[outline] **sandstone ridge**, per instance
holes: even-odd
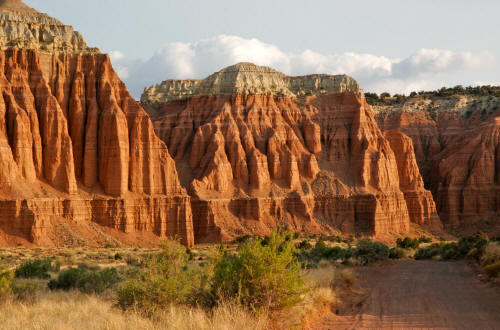
[[[379,129],[374,115],[356,81],[346,76],[315,75],[302,77],[288,77],[272,69],[247,63],[241,63],[222,70],[204,80],[168,81],[146,90],[141,100],[155,119],[155,130],[168,147],[176,162],[182,183],[192,197],[195,237],[198,242],[232,239],[236,236],[251,233],[265,234],[275,227],[326,234],[339,232],[382,237],[408,233],[411,222],[425,226],[432,226],[440,223],[431,194],[425,188],[415,159],[412,141],[402,133],[385,134]]]
[[[286,97],[294,97],[314,94],[337,93],[353,93],[362,97],[363,92],[356,81],[351,77],[344,75],[332,75],[320,74],[295,77],[290,77],[271,68],[263,66],[258,66],[252,63],[239,63],[221,70],[203,80],[168,80],[146,89],[140,101],[155,104],[188,98],[193,96],[247,94],[268,94]]]
[[[426,186],[431,190],[441,219],[448,228],[463,232],[472,233],[480,228],[494,235],[500,234],[500,180],[500,154],[500,120],[500,88],[489,87],[490,92],[460,93],[444,96],[437,96],[431,93],[411,97],[399,104],[375,106],[377,120],[382,130],[402,132],[411,138],[415,147],[415,156]]]
[[[30,49],[45,52],[53,53],[57,52],[68,53],[99,53],[98,49],[87,46],[84,39],[81,34],[76,31],[70,26],[65,25],[58,20],[51,17],[45,14],[40,13],[24,4],[21,0],[2,0],[0,3],[0,49]]]
[[[132,98],[112,67],[108,56],[89,51],[84,42],[72,29],[23,5],[20,1],[3,1],[1,6],[2,24],[10,34],[2,38],[4,50],[0,50],[0,188],[0,245],[100,245],[119,242],[136,245],[156,245],[166,236],[178,236],[188,247],[194,244],[190,198],[180,183],[175,164],[165,145],[155,134],[153,124],[141,106]],[[43,40],[43,44],[31,43],[32,39]]]

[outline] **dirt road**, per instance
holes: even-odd
[[[355,306],[349,311],[338,311],[339,315],[333,313],[329,315],[318,325],[318,329],[470,329],[474,330],[491,329],[500,329],[500,290],[488,284],[482,283],[465,263],[430,261],[399,261],[387,266],[369,267],[359,270],[361,284],[366,293],[359,305]]]

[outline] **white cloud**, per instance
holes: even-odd
[[[135,97],[139,97],[144,87],[169,79],[203,78],[227,66],[240,62],[252,62],[256,64],[269,66],[290,75],[301,75],[315,73],[340,74],[345,73],[357,79],[365,90],[381,92],[386,91],[393,93],[408,93],[414,90],[435,89],[448,84],[461,84],[466,85],[483,78],[477,77],[468,81],[456,81],[449,75],[467,72],[471,73],[496,64],[495,59],[490,53],[453,52],[449,50],[429,49],[421,49],[402,59],[351,52],[335,54],[323,54],[309,50],[298,53],[286,53],[274,45],[263,42],[257,39],[247,39],[230,35],[222,35],[191,43],[175,42],[158,49],[148,61],[131,61],[119,51],[111,52],[110,57],[118,73],[126,82]]]
[[[481,68],[484,65],[493,61],[494,60],[493,55],[487,52],[476,54],[469,52],[453,52],[448,50],[432,49],[421,49],[399,62],[394,63],[394,76],[405,77],[416,76],[427,73],[436,73],[463,70],[472,70]]]
[[[114,68],[116,72],[121,79],[125,80],[130,77],[129,76],[129,71],[128,66],[127,66],[122,63],[125,59],[125,57],[123,53],[119,51],[111,51],[109,54],[111,60],[114,64]]]

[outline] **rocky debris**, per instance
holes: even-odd
[[[267,234],[271,228],[280,227],[319,233],[347,232],[379,236],[408,232],[410,221],[427,225],[432,219],[439,222],[430,193],[425,189],[414,158],[411,140],[401,137],[392,141],[405,152],[399,163],[391,146],[391,140],[380,131],[374,116],[356,82],[347,76],[318,75],[302,77],[288,77],[272,69],[247,63],[241,63],[220,71],[204,80],[168,81],[146,90],[142,97],[144,103],[154,108],[156,132],[167,145],[177,164],[182,182],[192,196],[193,213],[197,215],[194,225],[196,242],[228,239],[247,233]]]
[[[153,124],[144,110],[131,96],[112,68],[109,57],[88,50],[84,43],[58,43],[67,38],[67,32],[73,30],[44,15],[40,14],[18,1],[0,2],[0,12],[5,18],[1,22],[10,26],[8,40],[14,40],[20,30],[12,24],[26,25],[31,29],[50,29],[56,35],[51,46],[21,43],[13,45],[8,42],[2,44],[8,49],[0,51],[0,201],[0,237],[5,241],[41,245],[54,245],[63,244],[56,234],[56,224],[68,223],[87,232],[93,231],[91,222],[101,225],[122,241],[132,241],[136,244],[158,244],[161,238],[177,236],[188,246],[194,245],[193,228],[190,199],[180,183],[175,164],[165,145],[155,134]]]

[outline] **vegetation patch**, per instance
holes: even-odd
[[[397,245],[399,248],[406,249],[416,249],[418,248],[420,244],[420,240],[418,239],[414,239],[407,237],[403,238],[405,239],[398,238],[397,241]]]
[[[59,271],[59,265],[54,265],[51,260],[47,259],[42,260],[39,259],[35,260],[26,261],[15,270],[15,278],[32,278],[49,279],[50,277],[49,271]]]
[[[295,249],[287,235],[272,233],[266,240],[256,239],[249,241],[238,248],[237,253],[233,255],[225,253],[217,260],[214,269],[214,275],[211,287],[212,293],[217,300],[232,299],[252,309],[260,309],[273,310],[293,306],[300,302],[301,295],[305,293],[305,281],[301,273],[301,266],[294,254]]]
[[[101,293],[115,286],[120,280],[120,276],[115,268],[110,268],[99,271],[93,271],[82,268],[70,268],[63,271],[59,274],[57,279],[52,280],[47,284],[51,290],[64,290],[77,289],[85,293]]]
[[[151,256],[145,262],[144,266],[121,285],[118,290],[118,304],[122,309],[136,308],[149,315],[162,306],[167,306],[173,304],[182,304],[195,305],[199,303],[203,303],[206,296],[208,284],[208,272],[203,267],[192,269],[188,267],[189,255],[186,250],[186,248],[176,241],[168,241],[164,246],[162,252]]]
[[[4,270],[0,269],[0,298],[2,298],[10,294],[11,292],[11,286],[14,278],[14,274],[15,273],[10,270]]]

